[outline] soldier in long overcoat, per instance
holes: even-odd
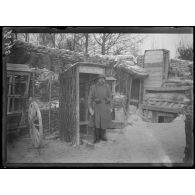
[[[105,76],[103,75],[99,75],[97,79],[95,84],[91,86],[89,94],[89,100],[88,105],[89,103],[89,109],[93,110],[94,112],[95,113],[91,113],[91,118],[95,119],[94,120],[90,120],[90,126],[95,128],[95,141],[93,142],[97,142],[100,140],[106,141],[107,140],[106,135],[106,128],[107,130],[110,126],[111,122],[111,100],[112,96],[111,91],[109,87],[105,82]]]

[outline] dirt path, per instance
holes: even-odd
[[[21,163],[35,162],[42,163],[118,163],[162,163],[181,162],[183,157],[183,152],[185,144],[184,125],[184,121],[182,120],[176,121],[172,123],[163,123],[157,124],[144,122],[139,119],[134,121],[132,125],[128,125],[126,128],[119,130],[120,129],[110,130],[107,132],[108,140],[107,142],[101,142],[92,146],[88,146],[84,144],[76,147],[71,146],[68,144],[63,142],[58,139],[54,140],[48,140],[44,139],[42,148],[37,150],[33,148],[31,141],[28,135],[21,137],[13,143],[8,145],[8,162]]]
[[[125,137],[128,141],[131,153],[132,162],[159,163],[169,163],[182,162],[184,148],[185,146],[184,121],[179,121],[171,123],[163,123],[159,124],[149,123],[139,121],[139,123],[135,123],[132,128],[128,126],[125,130]]]

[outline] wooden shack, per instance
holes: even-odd
[[[60,135],[61,139],[67,142],[71,142],[71,143],[76,145],[80,144],[80,139],[83,134],[87,134],[88,126],[88,96],[90,87],[94,82],[98,74],[105,74],[105,65],[85,62],[80,62],[74,64],[66,70],[59,75],[60,85],[60,104],[59,108],[60,124]]]
[[[118,79],[117,92],[126,95],[127,99],[126,105],[126,109],[128,109],[129,105],[132,104],[138,106],[142,102],[143,90],[143,82],[148,76],[148,72],[144,69],[142,67],[138,66],[131,61],[122,60],[117,63],[115,67],[114,67],[117,73],[117,81]]]

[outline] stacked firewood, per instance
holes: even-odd
[[[174,74],[178,77],[188,78],[189,80],[190,74],[190,66],[192,63],[191,61],[183,60],[175,59],[171,59],[170,62],[170,71],[168,71],[172,74]]]

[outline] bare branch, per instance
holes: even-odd
[[[110,42],[109,44],[108,42],[107,49],[108,50],[115,44],[116,44],[120,36],[120,33],[115,40]]]
[[[102,42],[101,44],[97,39],[95,35],[94,36],[93,34],[94,38],[99,45],[102,46]]]

